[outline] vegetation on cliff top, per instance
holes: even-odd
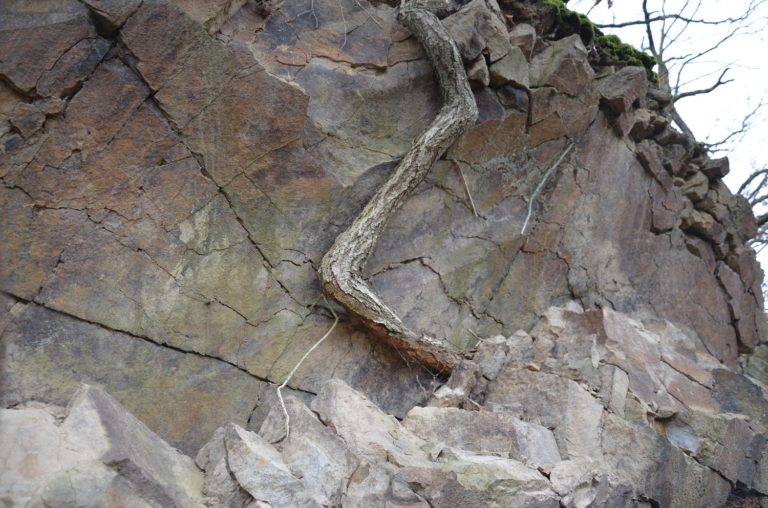
[[[645,68],[649,77],[654,83],[658,83],[658,74],[652,70],[657,63],[654,57],[622,41],[617,35],[605,34],[585,15],[568,9],[563,0],[540,0],[541,3],[553,7],[556,20],[555,34],[559,38],[578,33],[587,48],[593,49],[597,55],[598,62],[602,64],[616,64],[626,66],[640,66]]]

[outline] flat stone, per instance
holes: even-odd
[[[546,467],[560,461],[560,457],[554,437],[550,431],[543,427],[524,422],[510,415],[500,413],[469,411],[454,408],[416,407],[409,412],[403,423],[404,427],[426,441],[439,443],[479,454],[490,455],[512,458],[535,467]]]
[[[41,75],[53,67],[68,50],[84,39],[95,37],[96,33],[89,19],[88,11],[78,0],[56,0],[43,4],[33,12],[28,12],[23,2],[4,2],[0,9],[0,54],[5,55],[0,63],[0,73],[4,76],[18,89],[25,93],[33,91]]]
[[[59,97],[72,95],[92,73],[95,68],[102,60],[111,46],[109,41],[100,37],[92,39],[84,39],[79,42],[60,57],[52,68],[43,73],[37,83],[37,93],[43,96]]]

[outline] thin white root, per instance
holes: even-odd
[[[527,226],[532,215],[533,207],[536,199],[543,189],[550,176],[559,165],[574,146],[574,142],[569,142],[568,146],[554,164],[548,169],[543,178],[532,194],[529,200],[527,214],[520,234],[524,235]]]
[[[355,2],[368,16],[376,25],[380,27],[382,26],[379,20],[374,16],[371,13],[360,1],[361,0],[355,0]]]
[[[333,331],[337,325],[339,321],[338,315],[335,312],[324,296],[327,305],[334,317],[334,322],[328,331],[309,349],[305,353],[289,373],[283,383],[276,390],[278,399],[285,419],[285,439],[289,438],[290,430],[290,418],[283,398],[281,393],[281,389],[285,388],[292,377],[307,358]]]
[[[459,162],[452,158],[452,161],[457,169],[462,180],[463,185],[475,217],[480,217],[476,207],[468,186],[467,182],[465,178]]]

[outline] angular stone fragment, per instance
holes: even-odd
[[[290,435],[285,441],[285,417],[279,405],[274,405],[258,433],[271,444],[281,441],[277,446],[285,462],[293,473],[301,477],[308,491],[324,506],[336,506],[340,504],[342,495],[350,478],[360,464],[358,459],[350,452],[342,439],[319,421],[314,413],[296,397],[285,398],[286,410],[290,416]]]
[[[215,499],[223,505],[239,507],[247,505],[254,500],[251,495],[241,487],[229,468],[227,457],[228,452],[225,443],[224,437],[228,427],[217,428],[211,438],[199,451],[196,456],[195,461],[198,467],[205,472],[203,492],[207,497]]]
[[[490,77],[487,65],[485,59],[480,57],[470,64],[467,69],[467,76],[470,82],[484,86],[488,86],[490,83]]]
[[[467,62],[475,60],[484,49],[488,49],[490,62],[493,63],[505,56],[512,47],[509,41],[505,24],[501,19],[498,10],[491,10],[488,5],[496,5],[482,0],[473,0],[456,13],[442,21],[456,43],[462,57]]]
[[[227,463],[232,474],[242,488],[258,501],[263,501],[276,508],[305,507],[322,507],[321,502],[313,497],[302,480],[293,475],[287,465],[283,462],[279,452],[255,433],[249,432],[234,424],[229,424],[222,435],[227,451]]]
[[[702,171],[709,179],[719,179],[725,177],[730,171],[729,159],[725,157],[708,161],[702,166]]]
[[[4,480],[0,486],[0,496],[16,505],[37,505],[62,506],[79,504],[83,501],[107,505],[110,501],[120,504],[133,500],[137,506],[199,506],[202,502],[202,476],[188,457],[182,455],[163,441],[107,394],[96,387],[83,385],[73,397],[61,421],[54,417],[50,406],[0,410],[0,452],[4,465]]]
[[[744,285],[742,281],[734,271],[724,263],[720,262],[717,269],[717,275],[724,287],[729,297],[729,307],[739,333],[739,344],[740,352],[752,352],[760,339],[755,314],[747,311],[754,305],[754,297]]]
[[[531,59],[537,36],[534,27],[525,23],[521,23],[516,25],[510,30],[509,35],[510,43],[514,46],[518,46],[529,61]]]
[[[680,188],[683,194],[695,203],[703,199],[709,189],[709,182],[705,174],[701,172],[695,172],[690,178],[686,179]]]
[[[490,455],[512,458],[535,467],[547,467],[561,460],[554,437],[550,431],[543,427],[524,422],[510,415],[503,413],[468,411],[455,408],[415,407],[408,414],[402,425],[426,441],[439,443],[479,454]]]
[[[591,506],[607,506],[619,508],[634,506],[632,486],[628,482],[619,480],[616,476],[604,471],[599,462],[585,459],[580,460],[568,460],[560,462],[551,469],[550,478],[554,490],[562,497],[561,506],[568,508],[579,508]]]
[[[491,64],[490,69],[490,82],[492,87],[498,88],[508,84],[514,85],[524,88],[528,88],[529,84],[529,67],[522,50],[516,47],[512,47],[508,53],[499,60]]]
[[[584,96],[591,88],[591,81],[594,74],[586,59],[587,52],[579,36],[573,35],[554,42],[532,59],[530,69],[530,83],[532,87],[552,86],[561,92],[576,97]]]
[[[424,441],[402,426],[392,417],[385,414],[372,403],[339,379],[331,379],[323,387],[310,406],[320,417],[323,422],[334,427],[337,433],[357,456],[372,463],[382,463],[390,462],[400,467],[407,466],[423,467],[429,463],[427,455],[422,449]]]
[[[342,506],[352,508],[430,508],[430,504],[412,490],[408,482],[399,476],[394,476],[379,465],[363,463],[354,473],[349,480],[346,490],[342,499]]]
[[[608,106],[612,112],[618,115],[630,111],[637,100],[641,101],[645,98],[648,88],[647,74],[644,68],[628,66],[623,68],[618,71],[599,80],[599,88],[602,102]]]
[[[534,422],[552,429],[556,438],[561,456],[566,459],[575,458],[599,458],[603,408],[588,392],[571,380],[547,373],[505,368],[494,382],[490,384],[485,404],[502,411],[519,403],[522,407],[525,421]]]

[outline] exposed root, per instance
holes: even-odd
[[[457,47],[435,13],[442,10],[444,15],[447,2],[433,2],[422,0],[403,0],[398,16],[399,21],[413,33],[423,46],[435,70],[444,100],[444,105],[434,121],[415,141],[391,175],[348,229],[338,236],[334,244],[322,260],[320,270],[324,291],[331,296],[383,340],[396,348],[405,356],[434,371],[449,373],[461,358],[458,354],[447,349],[444,342],[418,334],[408,328],[400,319],[378,296],[361,276],[362,269],[390,218],[427,174],[436,160],[475,122],[478,112]]]

